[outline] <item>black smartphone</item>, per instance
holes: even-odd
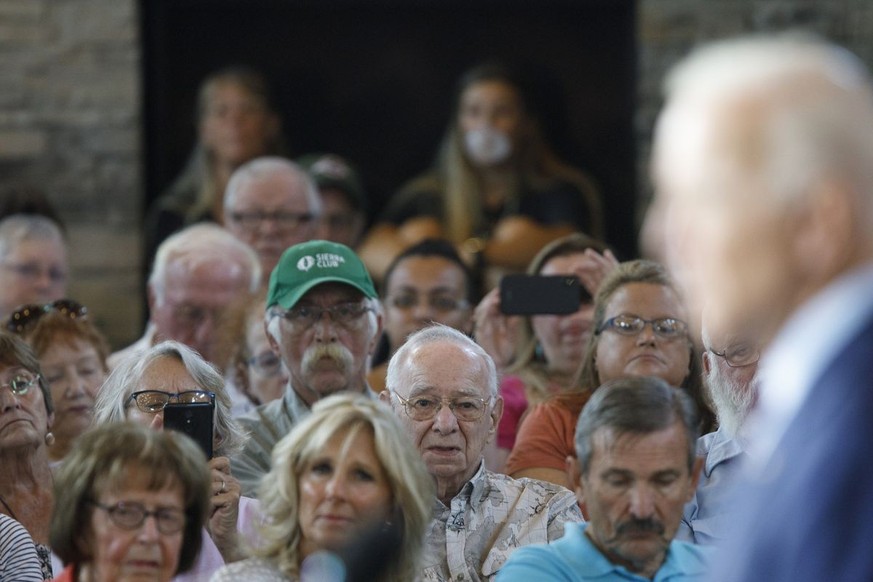
[[[203,403],[168,404],[164,408],[164,417],[163,424],[164,428],[178,431],[187,435],[197,443],[206,455],[207,459],[211,459],[213,455],[213,433],[214,403],[205,402]]]
[[[538,275],[506,275],[500,281],[500,304],[502,313],[510,315],[567,314],[576,312],[584,300],[590,301],[590,296],[575,275],[542,276]]]

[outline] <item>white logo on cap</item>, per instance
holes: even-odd
[[[312,256],[308,255],[300,258],[297,263],[297,269],[303,271],[307,271],[312,268],[315,264],[315,260]]]
[[[345,263],[345,259],[343,256],[331,253],[320,253],[316,255],[317,265],[320,268],[338,268]]]

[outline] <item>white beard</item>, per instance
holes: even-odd
[[[748,386],[742,386],[732,379],[721,374],[716,366],[706,378],[707,385],[718,417],[720,427],[732,438],[742,439],[744,426],[757,398],[758,388],[757,376],[753,377]]]

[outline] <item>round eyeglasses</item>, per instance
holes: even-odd
[[[201,390],[192,390],[175,393],[169,393],[164,391],[154,390],[135,391],[128,399],[126,405],[127,407],[132,400],[139,410],[145,413],[156,413],[162,410],[173,400],[177,403],[181,404],[204,403],[214,403],[215,395],[213,392]]]
[[[15,396],[22,396],[26,395],[34,384],[38,381],[39,377],[28,373],[17,373],[8,381],[0,385],[0,387],[8,388]]]
[[[649,320],[633,315],[622,314],[607,320],[596,330],[597,335],[601,333],[605,330],[610,330],[622,335],[629,336],[635,336],[642,332],[646,325],[651,325],[653,332],[660,337],[667,339],[671,339],[686,336],[687,330],[687,325],[684,321],[671,317]]]
[[[422,421],[429,420],[435,417],[444,405],[448,407],[459,421],[475,421],[483,417],[490,400],[472,397],[460,397],[447,399],[425,396],[415,396],[408,399],[395,393],[409,417],[416,421]]]
[[[760,357],[760,351],[757,347],[743,343],[739,343],[727,347],[724,351],[719,352],[709,347],[706,350],[719,357],[724,358],[729,367],[744,367],[757,363]]]
[[[146,518],[151,516],[155,518],[157,528],[160,533],[167,535],[174,534],[182,530],[186,522],[186,517],[184,512],[178,509],[170,508],[159,508],[155,510],[147,510],[142,504],[131,502],[119,502],[113,505],[105,505],[92,500],[91,505],[107,512],[111,521],[120,528],[127,530],[136,530],[143,526]]]

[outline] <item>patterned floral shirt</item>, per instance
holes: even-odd
[[[452,500],[449,508],[437,499],[434,509],[434,518],[427,535],[421,580],[461,582],[485,580],[492,580],[514,550],[520,546],[550,542],[563,536],[565,523],[584,521],[575,497],[569,490],[557,485],[532,479],[515,479],[485,470],[481,464],[479,470]]]

